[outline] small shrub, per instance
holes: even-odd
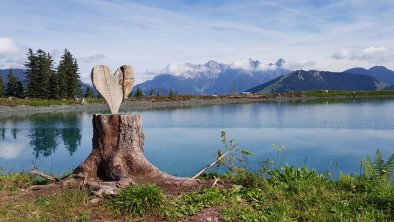
[[[336,181],[336,183],[341,190],[349,192],[359,192],[359,193],[363,192],[367,192],[371,190],[372,189],[372,185],[368,179],[362,176],[359,176],[345,175],[341,173],[340,172],[338,181]]]
[[[118,195],[111,199],[109,203],[111,208],[116,211],[123,215],[127,215],[128,214],[134,217],[143,217],[148,213],[152,212],[157,209],[162,205],[163,199],[162,189],[156,185],[141,185],[139,186],[131,186],[127,187],[120,191]]]
[[[314,169],[310,170],[307,167],[297,168],[293,166],[286,166],[284,167],[279,168],[281,169],[276,169],[268,171],[268,173],[272,182],[276,183],[278,182],[287,183],[295,181],[300,181],[314,179],[324,179],[324,177],[316,172]]]

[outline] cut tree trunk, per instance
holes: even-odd
[[[93,115],[93,150],[86,160],[73,171],[77,177],[84,178],[84,181],[89,181],[92,187],[102,184],[108,184],[108,181],[116,182],[116,187],[123,187],[132,184],[142,184],[153,183],[163,187],[168,186],[198,186],[198,181],[191,178],[182,178],[171,176],[162,172],[145,158],[144,153],[144,136],[142,128],[141,119],[141,115],[126,115],[115,114],[111,115]]]

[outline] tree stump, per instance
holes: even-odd
[[[142,184],[153,183],[163,187],[174,186],[198,186],[197,180],[190,178],[182,178],[171,176],[162,172],[145,158],[144,153],[144,136],[141,121],[141,116],[128,114],[126,115],[115,114],[109,115],[101,115],[95,114],[93,117],[93,149],[91,153],[83,163],[76,168],[74,172],[77,177],[84,178],[91,187],[96,187],[96,189],[101,189],[103,184],[110,187],[115,188],[123,187],[132,184]]]

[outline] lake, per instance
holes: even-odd
[[[337,101],[302,102],[285,103],[266,103],[227,105],[141,111],[128,111],[142,115],[145,138],[145,154],[149,160],[163,171],[180,176],[190,176],[214,160],[215,153],[221,144],[220,132],[225,131],[228,139],[234,139],[238,146],[253,153],[248,162],[251,167],[256,169],[264,159],[275,160],[277,155],[276,149],[285,145],[285,149],[278,154],[283,157],[283,164],[295,165],[299,167],[306,165],[323,173],[329,169],[335,172],[360,173],[360,160],[368,155],[374,156],[376,149],[380,149],[385,158],[394,153],[394,100],[373,100]],[[92,113],[82,112],[44,113],[37,114],[0,117],[0,166],[4,172],[26,171],[34,167],[42,171],[59,175],[70,171],[84,161],[92,149]]]

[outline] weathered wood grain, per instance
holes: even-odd
[[[127,98],[133,86],[134,82],[134,76],[133,67],[129,65],[124,65],[117,69],[114,75],[109,68],[105,65],[97,65],[92,69],[91,76],[92,82],[96,89],[100,93],[107,103],[110,109],[112,114],[117,114],[121,104],[123,100]]]

